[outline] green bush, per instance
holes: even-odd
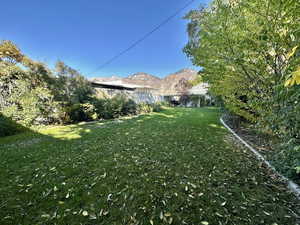
[[[277,168],[287,175],[291,177],[295,177],[297,172],[296,167],[300,167],[300,101],[299,103],[300,95],[300,87],[298,86],[287,88],[283,87],[283,85],[279,85],[279,86],[275,88],[275,94],[270,98],[271,110],[269,113],[264,113],[259,125],[263,129],[267,132],[272,133],[279,137],[281,141],[281,144],[278,148],[279,154],[274,154],[274,160]]]
[[[100,119],[112,119],[128,115],[133,115],[137,114],[138,110],[138,106],[133,100],[129,99],[122,95],[118,95],[110,99],[109,98],[103,99],[92,98],[90,103],[79,104],[75,104],[66,107],[62,107],[60,114],[60,121],[63,123],[68,123],[86,121],[90,121]]]
[[[137,112],[137,105],[133,100],[129,99],[125,101],[122,108],[122,115],[135,115]]]
[[[117,95],[110,99],[105,99],[100,105],[102,112],[99,112],[101,118],[106,119],[111,119],[121,117],[119,116],[133,115],[137,113],[137,104],[132,100],[123,95]]]
[[[137,113],[140,114],[155,112],[160,112],[162,111],[164,106],[166,106],[167,103],[161,102],[157,103],[141,103],[137,105]]]
[[[153,112],[153,107],[149,104],[145,103],[142,103],[138,104],[138,114],[150,113]]]
[[[70,116],[71,107],[69,106],[67,102],[57,102],[56,101],[57,105],[55,112],[55,116],[56,120],[52,122],[54,123],[52,124],[68,124],[72,122]]]
[[[1,114],[0,115],[0,137],[3,137],[13,135],[18,133],[23,132],[27,129],[23,127],[12,120],[6,117]]]
[[[27,72],[12,66],[7,66],[6,69],[10,69],[4,76],[0,76],[0,89],[3,90],[0,95],[0,99],[4,100],[1,105],[2,106],[0,109],[3,115],[21,123],[26,126],[30,126],[36,124],[48,124],[54,121],[56,106],[57,106],[52,93],[48,88],[44,86],[46,84],[41,84],[33,86],[28,76]]]
[[[69,117],[71,122],[76,122],[89,121],[96,120],[98,117],[95,106],[89,103],[85,103],[83,104],[75,104],[70,107],[69,107],[68,111]]]
[[[163,109],[163,105],[160,103],[154,103],[153,105],[152,103],[153,112],[161,112]]]
[[[106,99],[106,100],[104,103],[104,109],[102,113],[101,112],[101,117],[104,119],[109,119],[118,118],[121,114],[122,109],[123,101],[125,101],[122,96],[116,96],[110,99]]]
[[[280,151],[272,157],[274,165],[279,171],[285,174],[289,177],[294,178],[299,178],[300,156],[300,144],[295,141],[297,140],[293,139],[292,138],[289,142],[285,143],[283,143],[280,147],[281,151]]]
[[[167,101],[163,101],[158,103],[163,107],[170,107],[171,106],[169,102]]]
[[[96,119],[100,119],[103,118],[103,114],[105,110],[105,105],[107,101],[107,99],[104,99],[94,98],[91,100],[91,104],[94,105],[95,109],[96,114],[97,112],[97,116],[98,118]]]

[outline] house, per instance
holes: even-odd
[[[121,80],[109,81],[98,81],[95,79],[90,81],[92,86],[93,87],[94,87],[99,97],[106,97],[111,98],[115,96],[120,94],[124,95],[133,100],[137,103],[154,103],[163,101],[165,99],[159,94],[159,90],[151,87],[132,84],[130,84],[126,83]]]
[[[209,86],[207,83],[202,83],[195,86],[184,91],[183,90],[175,91],[170,90],[164,91],[160,89],[144,85],[140,85],[129,83],[124,82],[124,80],[119,79],[106,81],[100,80],[96,78],[90,81],[92,85],[95,89],[97,94],[100,98],[111,98],[119,94],[124,95],[131,99],[137,103],[155,103],[164,101],[169,102],[174,105],[180,105],[188,107],[201,107],[202,105],[206,105],[211,102],[211,98],[208,94],[208,90]]]
[[[206,105],[210,103],[211,103],[212,99],[208,93],[209,85],[206,83],[201,83],[191,88],[181,92],[167,93],[164,94],[164,99],[174,105],[183,105],[187,107],[201,107],[202,105]]]

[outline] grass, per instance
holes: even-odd
[[[273,176],[250,154],[245,149],[235,146],[229,139],[229,134],[218,122],[219,114],[217,109],[211,108],[202,109],[169,109],[162,112],[145,115],[119,123],[112,122],[54,127],[34,132],[17,135],[0,139],[0,225],[19,224],[25,225],[40,224],[150,224],[166,224],[211,225],[234,224],[238,225],[249,224],[292,225],[297,224],[296,215],[299,209],[299,205],[294,196],[286,191],[285,186]]]

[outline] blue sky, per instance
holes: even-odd
[[[183,53],[182,49],[187,41],[186,26],[187,22],[181,18],[190,10],[196,8],[203,4],[207,4],[208,0],[195,0],[185,11],[178,15],[167,24],[144,41],[111,64],[93,74],[89,74],[102,64],[126,48],[147,33],[177,10],[185,5],[189,0],[91,0],[49,0],[45,1],[37,0],[29,0],[25,1],[5,1],[1,2],[0,27],[0,39],[10,40],[16,43],[25,54],[36,60],[43,61],[52,67],[57,60],[61,60],[90,77],[118,75],[125,76],[137,72],[145,72],[159,76],[163,76],[184,68],[193,68],[192,64]]]

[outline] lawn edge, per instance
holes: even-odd
[[[223,125],[226,128],[244,145],[255,155],[257,159],[264,162],[267,166],[269,168],[276,174],[284,181],[285,181],[287,186],[289,190],[295,194],[299,201],[300,199],[300,189],[299,185],[298,185],[291,180],[280,173],[273,167],[269,161],[268,161],[256,150],[244,140],[227,125],[224,121],[222,117],[220,117],[220,121]]]

